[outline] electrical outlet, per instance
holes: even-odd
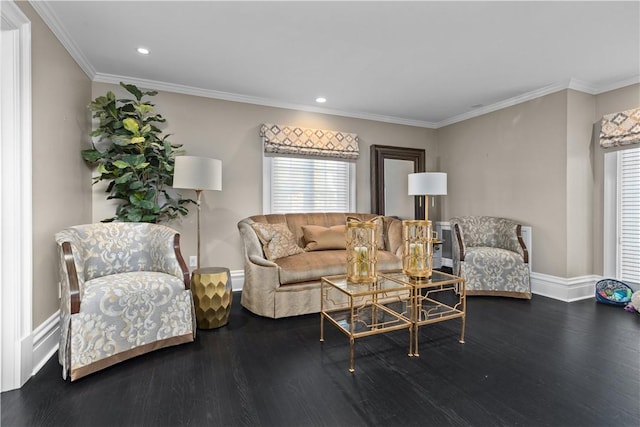
[[[197,267],[197,256],[190,256],[189,260],[190,266],[191,267]]]

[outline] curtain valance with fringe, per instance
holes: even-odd
[[[600,146],[604,148],[616,147],[640,143],[640,108],[636,108],[630,110],[614,113],[603,116],[600,135]]]
[[[331,157],[350,160],[356,160],[359,156],[358,138],[357,134],[338,131],[313,129],[271,124],[262,124],[260,134],[263,140],[265,153],[291,154],[318,157]]]

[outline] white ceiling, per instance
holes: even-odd
[[[640,2],[520,2],[363,2],[347,2],[85,1],[30,2],[92,80],[107,82],[127,81],[145,87],[225,99],[435,128],[560,89],[571,88],[594,94],[640,82]],[[135,51],[141,45],[152,51],[145,57]],[[329,100],[321,106],[313,101],[320,95]]]

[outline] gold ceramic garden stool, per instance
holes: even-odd
[[[193,294],[197,327],[201,329],[209,329],[221,327],[228,323],[232,302],[232,284],[229,269],[221,267],[210,267],[198,269],[193,271],[191,288]]]

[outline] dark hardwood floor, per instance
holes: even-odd
[[[555,426],[640,426],[640,316],[587,300],[568,304],[535,295],[532,301],[484,297],[468,298],[466,344],[458,344],[460,320],[421,328],[420,358],[408,358],[408,334],[406,330],[356,340],[356,373],[348,373],[348,338],[327,324],[324,344],[319,343],[319,314],[278,320],[257,317],[242,308],[235,294],[230,325],[217,330],[198,331],[197,342],[150,353],[71,383],[63,381],[56,355],[22,389],[1,394],[1,426],[405,426],[492,425]]]

